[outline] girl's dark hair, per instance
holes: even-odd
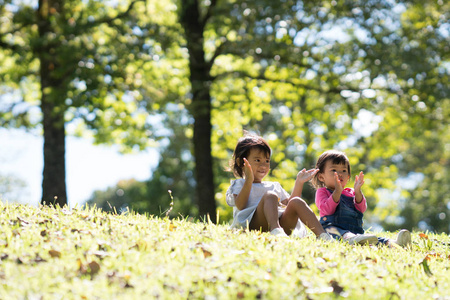
[[[230,162],[230,168],[234,175],[237,177],[243,178],[244,172],[243,170],[244,162],[243,158],[248,158],[251,149],[257,149],[261,151],[270,157],[271,153],[271,149],[267,142],[261,137],[256,135],[248,134],[239,139],[233,154],[233,158]]]
[[[345,153],[340,151],[334,150],[329,150],[322,153],[322,154],[319,158],[316,164],[315,168],[320,170],[314,175],[314,176],[311,181],[311,183],[315,189],[322,188],[320,187],[325,187],[325,184],[319,180],[319,174],[323,173],[325,168],[326,162],[331,160],[333,164],[342,165],[343,165],[347,164],[348,168],[348,173],[350,177],[351,171],[351,169],[349,160]]]

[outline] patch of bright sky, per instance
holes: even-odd
[[[14,0],[11,5],[7,5],[11,10],[16,11],[20,5],[25,5],[35,8],[39,7],[38,6],[38,1],[36,0]],[[103,2],[107,5],[112,7],[116,7],[118,5],[119,1],[117,0],[107,0],[105,1],[101,1]],[[83,0],[82,2],[86,3],[90,2],[88,0]]]
[[[383,118],[382,117],[377,115],[370,111],[363,109],[362,109],[358,112],[357,117],[357,119],[353,120],[352,125],[352,126],[356,132],[356,134],[363,137],[367,137],[371,136],[374,131],[378,130],[379,126],[379,124],[382,120]]]
[[[117,181],[134,178],[141,181],[149,179],[159,160],[159,154],[156,149],[150,148],[140,153],[126,154],[120,154],[117,147],[95,146],[90,139],[68,136],[66,140],[66,180],[69,203],[71,207],[83,203],[90,198],[95,190],[104,190],[108,187],[116,185]],[[17,129],[10,129],[0,128],[0,162],[2,166],[1,175],[6,176],[14,176],[26,182],[26,188],[14,194],[19,196],[18,202],[36,205],[40,202],[42,191],[41,187],[42,181],[43,159],[43,140],[42,136]],[[7,201],[9,199],[1,199]]]
[[[371,136],[373,132],[379,128],[379,124],[383,119],[382,117],[377,115],[372,112],[365,109],[361,109],[358,113],[356,119],[352,120],[352,126],[355,131],[355,134],[349,136],[344,140],[337,145],[337,149],[344,150],[355,145],[359,137],[367,137]],[[345,122],[349,122],[351,120],[346,116],[344,114],[336,124],[336,126],[343,126]]]
[[[406,177],[402,177],[397,179],[395,184],[403,189],[410,190],[414,190],[418,185],[424,178],[424,174],[416,172],[410,172]]]
[[[410,172],[407,176],[403,177],[397,179],[395,183],[396,188],[394,190],[384,189],[378,189],[377,193],[379,196],[379,202],[377,203],[377,207],[384,208],[392,206],[394,201],[396,206],[400,209],[404,207],[406,199],[401,196],[403,190],[414,190],[418,185],[424,179],[424,175],[422,173],[414,172]],[[399,216],[388,216],[386,221],[399,225],[399,226],[404,223],[404,218]],[[423,230],[430,229],[426,222],[423,221],[419,223],[419,227]]]

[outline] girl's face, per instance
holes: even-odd
[[[335,172],[337,173],[342,187],[344,188],[350,178],[350,174],[348,172],[348,165],[347,163],[343,164],[333,164],[332,160],[329,160],[325,162],[324,172],[318,174],[318,179],[325,184],[326,187],[332,190],[334,190],[336,181],[335,180]]]
[[[262,151],[256,148],[252,148],[247,158],[247,159],[251,166],[254,177],[254,183],[261,183],[262,179],[269,173],[270,169],[270,156]]]

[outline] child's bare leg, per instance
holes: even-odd
[[[270,231],[276,228],[281,227],[279,222],[278,215],[278,196],[271,192],[267,192],[262,198],[256,209],[248,228],[257,230],[261,229],[263,231]]]
[[[314,213],[304,200],[298,197],[290,199],[285,211],[281,217],[280,224],[287,234],[290,235],[292,231],[295,227],[297,223],[298,218],[309,228],[311,229],[316,236],[318,236],[325,231]]]

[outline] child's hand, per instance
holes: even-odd
[[[254,177],[251,165],[250,164],[246,158],[243,158],[244,162],[244,172],[245,178],[246,180],[250,180],[252,182],[254,181]]]
[[[361,170],[360,174],[355,176],[355,180],[354,189],[356,191],[360,191],[362,186],[364,183],[364,175],[362,171]]]
[[[304,167],[297,175],[297,180],[302,183],[304,183],[312,179],[312,177],[320,170],[318,169],[314,169],[306,170]]]
[[[295,181],[294,188],[291,195],[291,198],[296,197],[301,197],[304,183],[310,180],[319,170],[320,169],[312,169],[308,170],[304,169],[299,172],[298,171],[297,177]]]
[[[342,181],[339,178],[339,176],[337,172],[334,172],[335,180],[335,189],[334,189],[336,193],[341,194],[344,188],[342,185]]]

